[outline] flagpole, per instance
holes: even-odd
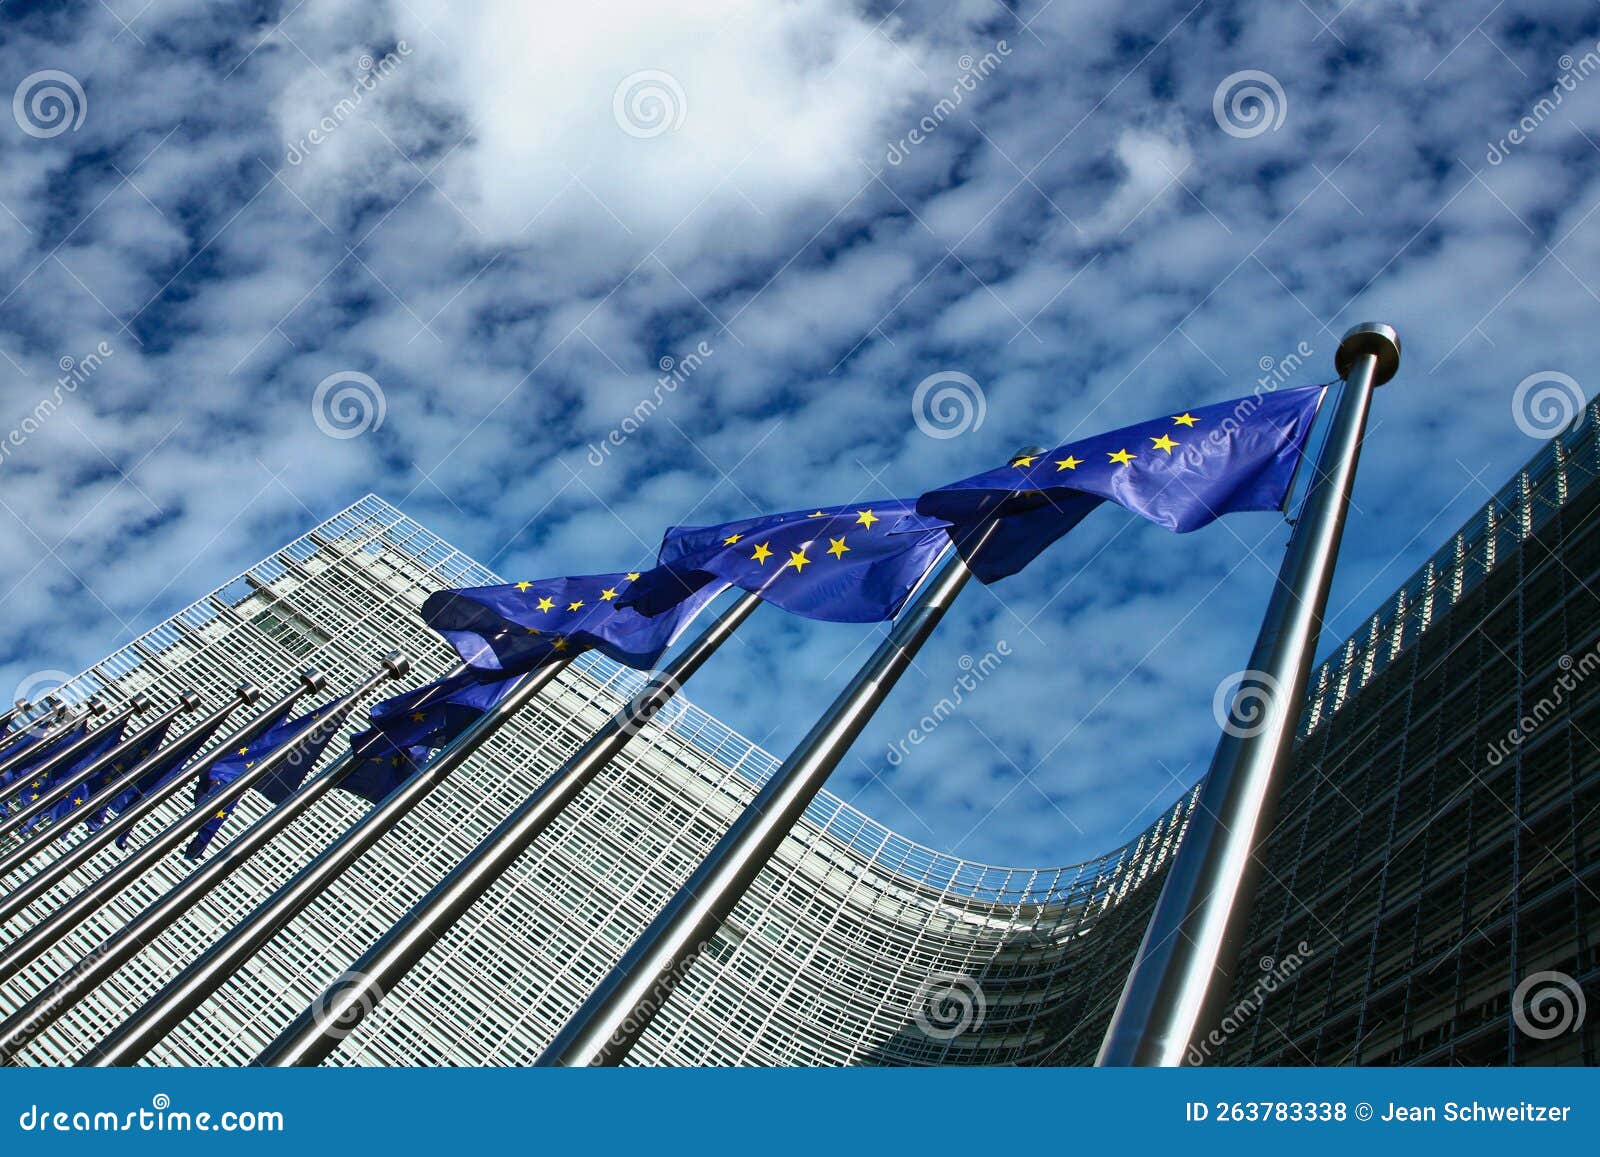
[[[3,753],[11,750],[12,746],[29,735],[34,728],[49,729],[71,718],[71,712],[68,706],[52,697],[39,705],[46,708],[36,719],[19,721],[17,726],[11,728],[0,735],[0,773],[5,769],[4,760],[9,759]],[[34,705],[30,704],[25,710],[32,710]]]
[[[746,592],[602,726],[463,859],[441,881],[253,1060],[253,1065],[275,1067],[316,1065],[328,1056],[449,929],[499,880],[560,814],[624,748],[630,739],[675,696],[681,687],[735,631],[762,601],[759,594]]]
[[[541,1066],[618,1065],[625,1058],[709,940],[791,832],[848,749],[923,646],[972,575],[961,554],[946,547],[947,561],[907,604],[878,648],[705,858],[534,1063]],[[999,526],[992,521],[980,524],[964,543],[966,557],[976,557]],[[1012,457],[1039,452],[1028,446]]]
[[[153,698],[140,692],[131,697],[121,708],[107,716],[98,727],[85,730],[84,734],[27,772],[30,777],[41,780],[50,776],[58,769],[69,765],[73,759],[106,738],[104,728],[113,728],[148,710],[153,704]],[[7,797],[17,785],[13,784],[4,789]],[[7,829],[5,825],[0,825],[0,835],[4,835]]]
[[[30,710],[32,705],[25,699],[18,699],[13,706],[0,715],[0,729],[6,728],[18,715],[23,714]]]
[[[85,802],[85,814],[91,815],[103,805],[108,804],[141,780],[148,772],[169,755],[168,750],[164,747],[156,750],[135,766],[109,782]],[[209,735],[237,706],[254,704],[262,693],[254,683],[245,680],[236,690],[236,701],[224,703],[196,722],[193,728],[178,739],[181,743],[198,734]],[[70,824],[48,829],[36,838],[25,842],[0,859],[0,879],[7,877],[18,867],[36,857],[56,839],[67,834],[71,829]]]
[[[91,699],[84,706],[85,716],[73,715],[69,711],[53,726],[42,734],[37,742],[4,758],[0,758],[0,776],[27,760],[29,753],[44,750],[46,746],[68,732],[88,715],[98,716],[105,713],[106,707],[97,699]],[[125,718],[127,714],[126,707],[123,713],[107,721],[113,724],[120,718]],[[51,755],[49,762],[53,763],[56,757]]]
[[[305,867],[217,940],[125,1021],[86,1053],[79,1064],[95,1067],[126,1066],[136,1062],[298,915],[506,722],[570,664],[562,659],[527,674],[484,714],[383,801],[350,826]],[[252,829],[222,852],[235,867],[269,837]],[[214,867],[182,885],[184,891],[198,894],[233,869]],[[10,1043],[15,1033],[10,1022],[0,1026],[0,1059],[16,1051]],[[94,987],[73,981],[68,1007]],[[338,784],[331,771],[318,779],[322,792]],[[149,938],[142,934],[132,949],[136,953]],[[20,1011],[12,1020],[25,1019]],[[279,807],[268,819],[285,810]]]
[[[93,779],[111,766],[153,728],[169,722],[178,715],[197,709],[201,703],[199,696],[191,690],[181,693],[176,704],[152,719],[140,730],[124,737],[113,748],[74,773],[47,786],[24,808],[0,822],[0,840],[24,827],[32,820],[52,808],[76,788]],[[146,710],[151,702],[148,696],[135,696],[135,702],[142,700]],[[49,772],[42,768],[34,773],[41,778]],[[81,813],[86,816],[95,815],[94,809],[86,809]],[[98,728],[88,736],[97,734]]]
[[[1400,361],[1400,342],[1393,327],[1365,322],[1343,335],[1334,363],[1344,385],[1245,674],[1253,681],[1236,698],[1208,772],[1100,1049],[1098,1065],[1176,1066],[1206,1059],[1200,1045],[1211,1039],[1232,990],[1232,976],[1260,870],[1256,851],[1271,829],[1285,771],[1289,764],[1341,539],[1373,390],[1393,378]]]
[[[46,952],[63,935],[208,822],[214,809],[225,809],[255,784],[295,758],[320,729],[336,727],[351,707],[384,679],[403,677],[409,669],[409,662],[396,651],[385,657],[379,669],[330,706],[324,719],[225,786],[204,803],[189,810],[177,822],[161,830],[128,857],[77,892],[0,951],[0,983],[4,983]],[[11,919],[182,787],[195,773],[211,766],[227,749],[221,745],[193,767],[166,783],[4,897],[0,921]]]

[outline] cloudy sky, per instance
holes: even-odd
[[[1303,384],[1329,379],[1338,335],[1360,320],[1393,322],[1407,347],[1400,378],[1379,393],[1322,650],[1331,648],[1538,447],[1512,403],[1524,379],[1590,392],[1600,281],[1600,8],[1576,3],[1150,0],[769,0],[620,0],[584,5],[124,0],[29,5],[0,7],[0,88],[16,94],[0,130],[0,555],[0,685],[90,663],[365,492],[375,491],[510,578],[618,570],[648,561],[664,526],[918,491],[994,465],[1021,442],[1049,443],[1248,392],[1265,373]],[[968,592],[831,785],[908,836],[966,856],[1011,864],[1065,863],[1125,841],[1203,771],[1215,738],[1213,689],[1243,664],[1288,531],[1274,515],[1241,515],[1180,538],[1104,507],[1021,576]],[[800,737],[877,637],[863,628],[802,623],[765,610],[695,683],[694,699],[781,754]],[[952,718],[895,764],[889,747],[1001,640],[1010,654]],[[966,374],[973,406],[915,420],[919,382]],[[71,365],[102,349],[98,366],[42,424],[27,420]],[[623,421],[658,392],[665,401],[638,429]]]

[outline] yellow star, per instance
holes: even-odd
[[[851,549],[845,544],[845,539],[841,537],[836,539],[830,539],[831,545],[827,552],[833,555],[836,559],[840,557]]]
[[[1070,469],[1074,470],[1081,464],[1081,460],[1071,455],[1065,458],[1056,462],[1058,468],[1058,472]]]
[[[237,754],[244,755],[248,753],[248,747],[242,747],[238,750]]]
[[[554,608],[554,604],[553,599],[546,597],[541,597],[537,604],[537,609],[542,612],[547,612]]]
[[[520,592],[525,592],[533,585],[529,582],[523,581],[515,584],[516,589]]]
[[[869,531],[874,522],[882,520],[870,508],[869,509],[857,512],[856,523],[865,526]]]
[[[223,820],[227,818],[227,811],[220,811],[214,815],[215,819]]]
[[[1036,455],[1023,455],[1012,460],[1011,465],[1017,468],[1024,468],[1031,467],[1036,458]]]
[[[246,769],[252,768],[256,762],[252,760],[253,761],[247,761],[244,765]]]
[[[752,560],[764,565],[764,563],[772,554],[767,543],[761,543],[756,546],[753,555],[751,556]]]
[[[582,608],[585,604],[583,600],[577,600],[570,603],[568,606],[568,611],[576,611]]]
[[[1194,427],[1198,421],[1191,413],[1185,412],[1184,414],[1173,417],[1174,424],[1190,427]]]
[[[1179,445],[1164,433],[1161,437],[1151,439],[1154,447],[1163,451],[1170,456],[1173,449]]]
[[[552,649],[558,652],[566,650],[568,646],[567,638],[558,636],[553,642]]]
[[[1125,450],[1119,450],[1108,454],[1110,461],[1124,465],[1128,465],[1132,463],[1134,456]]]
[[[738,534],[732,534],[723,540],[723,545],[733,545],[740,541],[743,536]]]
[[[814,518],[825,517],[825,512],[819,509],[806,516],[809,518]]]
[[[800,550],[790,552],[790,561],[785,566],[793,566],[799,573],[803,572],[803,568],[812,561],[806,556],[804,547]]]
[[[38,797],[38,793],[34,793],[30,795],[30,801],[37,801]]]
[[[601,592],[601,596],[602,601],[611,601],[617,597],[617,591],[613,588],[607,588]]]
[[[532,635],[539,635],[543,633],[538,629],[529,627],[530,628],[526,628],[527,632]]]
[[[420,722],[425,720],[425,714],[419,711],[412,714],[410,719],[415,722]]]
[[[84,802],[82,797],[75,797],[72,802],[74,806],[79,806]]]
[[[630,572],[625,575],[626,580],[630,582],[635,581],[640,578],[640,572]]]

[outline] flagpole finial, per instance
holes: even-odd
[[[403,678],[411,672],[411,665],[409,659],[401,652],[396,650],[390,652],[383,656],[381,663],[388,671],[391,678],[398,679]]]
[[[325,673],[318,668],[308,667],[300,673],[300,678],[306,692],[315,694],[322,691],[327,685],[327,679]]]
[[[1346,379],[1360,357],[1370,354],[1377,358],[1372,384],[1377,387],[1392,379],[1399,367],[1401,352],[1400,340],[1395,329],[1385,323],[1369,322],[1356,325],[1346,332],[1341,341],[1335,356],[1335,368],[1341,380]]]
[[[261,688],[251,680],[242,680],[236,689],[237,696],[244,705],[251,705],[258,701],[262,694]]]
[[[201,697],[194,690],[186,690],[179,695],[179,704],[184,712],[191,712],[197,710],[202,704]]]

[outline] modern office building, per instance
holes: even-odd
[[[1511,996],[1524,977],[1557,972],[1596,1000],[1600,922],[1600,678],[1599,413],[1592,407],[1582,428],[1551,443],[1315,673],[1297,760],[1273,837],[1228,1030],[1206,1052],[1215,1063],[1596,1063],[1595,1019],[1532,1036],[1519,1027]],[[1078,866],[1034,870],[975,865],[914,844],[824,793],[658,1016],[629,1060],[649,1064],[1066,1064],[1091,1062],[1194,797],[1188,793],[1131,843]],[[522,1064],[532,1060],[702,856],[778,761],[679,697],[334,1053],[332,1064]],[[417,664],[407,687],[443,672],[454,659],[415,614],[431,590],[499,580],[381,500],[368,496],[78,677],[66,693],[115,703],[144,690],[164,706],[191,686],[216,703],[247,675],[277,696],[311,663],[330,675],[329,697],[375,668],[379,654],[398,646]],[[643,682],[638,673],[585,655],[150,1054],[153,1064],[238,1064],[250,1059]],[[367,809],[336,790],[28,1048],[28,1063],[68,1064]],[[0,992],[0,1013],[10,1011],[187,871],[175,855]],[[8,941],[120,856],[108,851],[3,932]],[[223,834],[236,834],[266,806],[252,796]]]

